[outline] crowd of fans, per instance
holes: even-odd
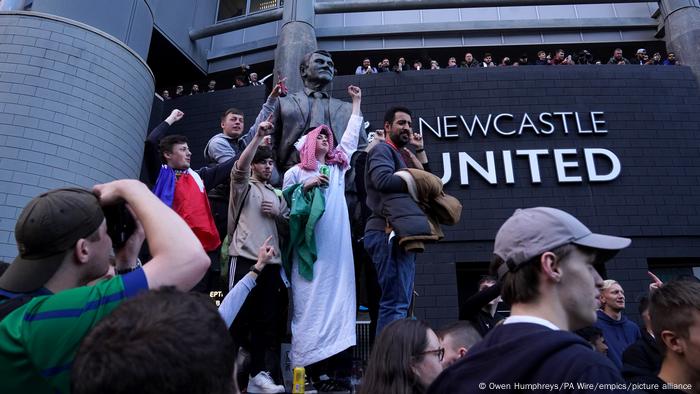
[[[19,255],[0,277],[0,387],[3,393],[238,393],[285,393],[280,363],[281,343],[291,333],[291,365],[306,367],[305,392],[418,393],[472,393],[494,391],[628,392],[694,392],[700,379],[700,284],[697,279],[662,282],[652,274],[648,299],[642,303],[643,330],[625,317],[625,291],[616,280],[603,280],[597,269],[631,243],[631,239],[593,233],[575,217],[561,210],[544,207],[519,209],[503,223],[495,237],[491,275],[479,282],[478,292],[463,302],[455,322],[438,330],[412,317],[416,253],[442,237],[441,224],[457,224],[463,206],[442,190],[441,180],[431,173],[422,137],[412,129],[412,112],[400,105],[387,110],[382,128],[367,135],[361,113],[362,89],[349,85],[344,130],[313,122],[324,117],[324,96],[310,90],[333,64],[327,51],[316,51],[303,58],[301,72],[308,92],[296,92],[309,100],[307,130],[292,147],[281,144],[278,131],[295,129],[281,96],[284,80],[275,86],[247,132],[243,114],[233,107],[222,114],[220,127],[202,151],[208,166],[193,170],[187,138],[168,131],[186,115],[176,108],[146,137],[144,158],[147,180],[116,180],[87,190],[71,188],[51,190],[32,199],[19,215],[15,231]],[[352,363],[359,283],[378,290],[366,299],[377,337],[362,377]],[[217,309],[206,295],[220,276],[227,277],[228,293]],[[481,63],[469,55],[464,61],[489,66],[494,60],[486,55]],[[290,165],[275,156],[281,149],[289,148]],[[501,300],[511,307],[507,318],[497,312]],[[556,55],[560,65],[570,58]]]
[[[501,67],[507,66],[544,65],[584,65],[589,64],[652,65],[679,65],[678,60],[673,52],[668,52],[664,57],[660,51],[649,55],[645,49],[641,48],[630,58],[624,57],[622,49],[616,48],[609,59],[595,59],[592,53],[586,49],[568,54],[564,49],[559,49],[552,54],[544,51],[538,51],[535,58],[531,58],[527,53],[523,53],[517,58],[506,56],[496,62],[492,54],[488,52],[483,53],[479,61],[474,52],[466,52],[463,59],[458,61],[456,57],[449,57],[445,65],[441,66],[438,60],[429,59],[425,65],[422,60],[417,59],[409,64],[404,57],[399,57],[394,64],[387,56],[374,65],[369,57],[363,58],[362,64],[356,67],[354,75],[374,74],[386,72],[397,72],[413,70],[435,70],[443,68]],[[192,84],[187,91],[184,85],[176,85],[173,95],[170,89],[161,90],[161,97],[165,100],[207,92],[213,92],[217,89],[215,80],[209,80],[206,90],[201,90],[198,83]],[[259,86],[263,85],[256,72],[251,72],[248,66],[244,64],[235,73],[232,89],[248,86]]]
[[[185,85],[178,85],[173,88],[175,89],[166,88],[161,91],[160,95],[165,101],[186,96],[190,96],[202,93],[208,93],[217,91],[222,89],[220,85],[217,89],[217,80],[208,80],[206,89],[201,89],[199,82],[192,83],[187,91]],[[234,72],[233,84],[231,85],[230,89],[240,88],[248,86],[261,86],[263,85],[257,72],[251,71],[249,66],[244,64]]]
[[[463,59],[458,61],[456,57],[449,57],[445,66],[441,66],[437,60],[429,59],[425,65],[422,60],[417,59],[409,64],[404,57],[399,57],[393,65],[389,58],[385,57],[374,66],[370,57],[363,58],[362,64],[355,69],[355,75],[372,74],[387,72],[398,72],[412,70],[434,70],[444,68],[462,68],[508,66],[542,65],[626,64],[649,65],[674,65],[679,64],[673,52],[669,52],[664,58],[660,52],[656,52],[651,55],[643,48],[638,49],[634,56],[629,59],[623,56],[623,50],[617,47],[609,59],[595,59],[591,51],[583,50],[567,54],[564,49],[559,49],[552,54],[544,51],[538,51],[535,59],[531,58],[527,53],[523,53],[517,58],[506,56],[497,61],[490,52],[483,53],[480,61],[474,52],[466,52]]]
[[[530,58],[527,53],[522,53],[517,59],[505,56],[498,63],[490,52],[484,52],[480,61],[473,52],[466,52],[463,60],[458,62],[456,57],[450,57],[442,68],[437,60],[430,59],[425,66],[421,60],[414,60],[409,66],[404,57],[398,58],[395,64],[391,63],[390,59],[385,57],[374,67],[369,57],[364,58],[361,65],[355,69],[355,75],[372,74],[387,72],[398,72],[412,70],[434,70],[444,68],[459,68],[538,65],[570,65],[601,64],[626,64],[649,65],[674,65],[679,64],[673,52],[669,52],[664,59],[659,51],[649,55],[645,48],[640,48],[631,59],[624,57],[622,49],[616,48],[609,60],[597,59],[587,50],[582,50],[578,52],[569,54],[563,49],[559,49],[553,54],[538,50],[536,59]]]

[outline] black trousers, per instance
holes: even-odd
[[[250,376],[254,376],[261,371],[269,371],[276,382],[281,382],[280,359],[280,347],[281,341],[286,331],[286,326],[288,307],[288,296],[287,289],[280,275],[281,265],[267,265],[257,278],[256,285],[248,296],[230,329],[236,347],[241,346],[248,350],[251,354],[251,363]],[[233,284],[238,283],[249,271],[256,261],[240,257],[231,257],[231,268],[234,280]]]

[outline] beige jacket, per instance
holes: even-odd
[[[278,233],[278,226],[288,227],[289,209],[283,197],[277,194],[271,185],[259,182],[250,176],[250,171],[243,171],[239,170],[236,163],[232,169],[228,219],[228,234],[231,235],[239,209],[242,204],[242,212],[230,242],[229,251],[229,256],[238,256],[253,260],[257,260],[258,251],[268,237],[272,235],[271,245],[275,247],[276,255],[268,264],[281,264],[281,258],[280,237]],[[261,205],[263,201],[272,201],[279,214],[278,216],[273,218],[265,215],[261,212]],[[241,202],[250,184],[250,188],[245,201]]]

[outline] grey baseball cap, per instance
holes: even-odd
[[[494,248],[494,254],[505,262],[499,269],[498,274],[500,279],[509,271],[514,272],[518,267],[543,253],[567,244],[574,244],[604,251],[601,255],[600,262],[610,259],[620,250],[630,246],[631,239],[594,233],[572,215],[559,209],[544,207],[534,207],[536,208],[519,209],[502,225],[496,236]]]

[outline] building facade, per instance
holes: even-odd
[[[336,77],[333,96],[342,98],[349,82],[363,87],[363,112],[374,128],[380,128],[384,110],[398,103],[413,109],[415,126],[425,135],[428,156],[449,192],[463,201],[462,223],[446,230],[446,239],[419,257],[416,282],[418,316],[440,325],[456,318],[459,302],[473,292],[479,276],[485,273],[497,228],[516,208],[541,205],[557,206],[579,216],[595,230],[632,237],[634,244],[606,266],[606,275],[622,282],[632,303],[646,290],[646,270],[651,269],[667,278],[677,274],[696,275],[700,264],[700,185],[700,146],[694,136],[700,125],[696,109],[700,102],[695,61],[677,31],[700,12],[698,0],[647,2],[488,0],[465,2],[435,0],[429,9],[415,9],[415,2],[306,0],[147,0],[111,1],[0,0],[0,189],[0,259],[11,260],[16,254],[13,231],[16,217],[29,199],[50,188],[74,185],[86,187],[116,178],[138,176],[147,128],[175,107],[185,110],[189,124],[177,130],[191,135],[195,160],[201,151],[196,146],[218,130],[215,113],[229,105],[241,105],[250,121],[266,95],[263,87],[232,90],[163,102],[152,94],[163,87],[230,74],[244,64],[294,78],[302,48],[329,49],[343,74],[349,74],[364,56],[430,58],[463,57],[465,50],[517,56],[526,50],[532,59],[538,49],[591,48],[606,60],[615,46],[623,47],[629,57],[637,47],[681,50],[691,67],[655,68],[591,66],[552,69],[537,67],[431,71]]]

